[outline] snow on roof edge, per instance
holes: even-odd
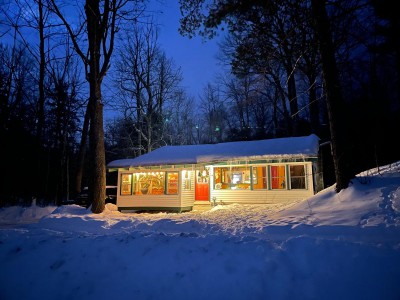
[[[153,151],[131,159],[122,159],[111,161],[106,168],[118,168],[141,167],[163,165],[192,164],[218,162],[222,161],[243,160],[272,159],[293,157],[297,158],[314,157],[318,157],[319,139],[314,133],[308,136],[249,141],[231,142],[215,144],[184,145],[178,146],[164,146]]]

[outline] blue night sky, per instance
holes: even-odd
[[[155,9],[163,12],[156,15],[157,21],[160,25],[159,41],[162,48],[165,52],[168,58],[172,58],[177,66],[180,66],[183,74],[183,84],[185,89],[188,93],[196,98],[201,94],[205,85],[210,82],[214,81],[215,76],[221,68],[216,57],[218,53],[218,41],[219,37],[209,40],[203,41],[201,37],[195,37],[191,39],[181,36],[178,31],[179,25],[180,13],[178,0],[166,1],[153,1]]]

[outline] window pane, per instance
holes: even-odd
[[[214,168],[214,188],[217,189],[221,189],[222,187],[222,175],[221,175],[222,173],[221,168],[217,167],[218,168]]]
[[[167,172],[167,194],[178,194],[178,172]]]
[[[267,174],[266,167],[260,167],[262,166],[258,167],[253,167],[252,171],[253,173],[253,189],[267,189]]]
[[[215,189],[229,189],[230,187],[231,176],[230,175],[230,169],[225,167],[218,167],[214,169],[214,185]]]
[[[144,173],[138,173],[138,194],[148,194],[155,195],[162,194],[164,193],[165,185],[165,173],[163,172],[148,172]]]
[[[291,189],[304,189],[306,188],[305,179],[305,166],[303,165],[292,165],[294,166],[290,166],[290,184]]]
[[[250,189],[250,182],[251,184],[250,175],[250,167],[218,167],[214,169],[214,189]]]
[[[121,195],[132,195],[132,174],[122,174],[121,177]]]
[[[247,167],[232,167],[231,170],[232,180],[231,185],[231,189],[249,189],[250,187],[250,169]]]
[[[284,189],[286,188],[285,175],[285,166],[283,165],[281,166],[270,166],[271,176],[271,188],[274,189]]]

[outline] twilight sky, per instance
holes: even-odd
[[[160,28],[159,41],[162,48],[166,53],[167,57],[173,59],[176,65],[181,67],[183,75],[183,85],[189,94],[197,98],[202,92],[204,86],[209,82],[213,82],[215,75],[221,67],[219,66],[216,57],[218,52],[217,37],[212,40],[207,40],[203,42],[201,37],[195,37],[191,39],[181,36],[178,31],[179,25],[180,13],[178,0],[152,0],[155,10],[159,10],[163,12],[157,14],[157,20],[160,24]]]

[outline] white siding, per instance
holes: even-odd
[[[181,206],[184,207],[191,207],[194,205],[195,197],[195,173],[194,171],[189,174],[191,174],[190,178],[191,184],[191,189],[189,190],[183,190],[182,185],[183,187],[181,175],[180,178],[180,184],[181,202]]]
[[[312,196],[314,192],[306,190],[241,190],[214,190],[212,192],[211,201],[213,201],[213,197],[215,197],[216,204],[227,204],[231,203],[252,204],[269,204],[286,203],[295,202],[299,200],[303,200]]]
[[[181,207],[180,195],[136,195],[124,196],[118,195],[117,200],[117,206],[126,208],[127,207]]]

